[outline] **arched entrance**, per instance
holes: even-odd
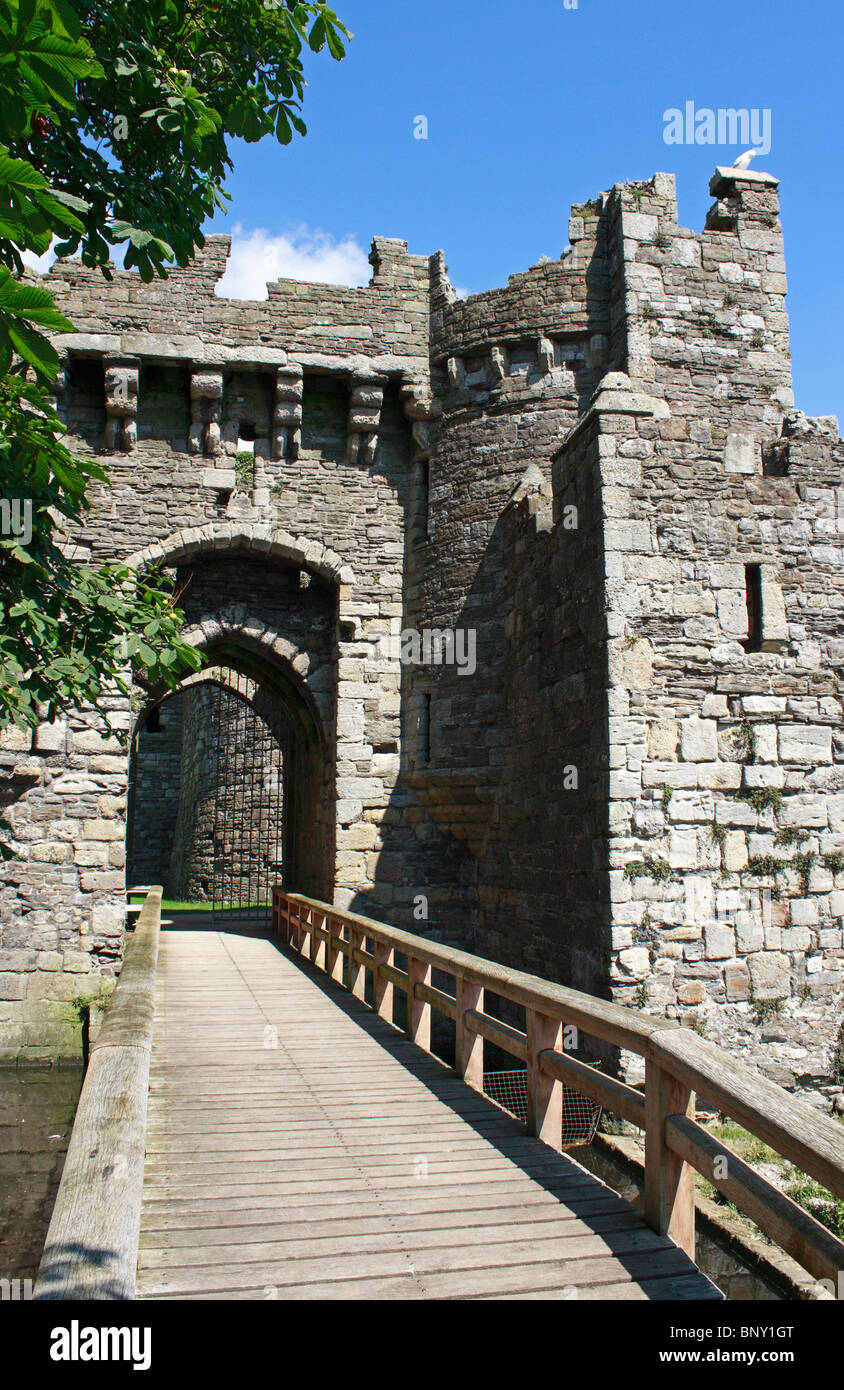
[[[246,921],[260,927],[268,924],[273,885],[308,890],[315,874],[314,852],[319,843],[322,753],[319,724],[302,693],[269,661],[235,644],[224,644],[209,652],[209,664],[171,693],[151,692],[134,731],[131,754],[127,832],[127,881],[131,884],[162,882],[167,899],[209,911],[215,921]]]
[[[163,689],[144,691],[144,707],[135,729],[131,759],[127,833],[127,881],[131,884],[163,882],[168,897],[224,911],[239,910],[263,916],[273,882],[317,898],[333,897],[336,859],[338,651],[339,589],[353,577],[325,547],[243,524],[182,532],[134,557],[135,568],[164,567],[173,575],[179,604],[185,615],[184,638],[203,652],[206,666],[171,693]]]

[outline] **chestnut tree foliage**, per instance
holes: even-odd
[[[66,542],[84,518],[90,483],[108,481],[102,464],[67,448],[50,388],[60,364],[47,335],[73,330],[45,288],[25,281],[22,252],[75,254],[110,278],[110,248],[123,245],[126,265],[148,281],[174,264],[185,265],[204,240],[201,227],[217,208],[226,208],[231,139],[255,142],[269,135],[284,145],[307,132],[301,116],[306,49],[343,58],[346,30],[329,5],[317,0],[0,0],[0,499],[6,502],[0,545],[0,725],[31,726],[116,687],[126,691],[132,678],[172,687],[201,659],[179,636],[182,618],[166,575],[137,574],[123,566],[77,564]]]

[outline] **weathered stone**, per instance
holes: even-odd
[[[784,998],[790,991],[790,964],[788,956],[774,951],[765,951],[749,955],[747,962],[751,979],[753,997],[757,999]]]

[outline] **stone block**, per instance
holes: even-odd
[[[705,954],[707,959],[725,959],[733,957],[735,953],[735,933],[732,928],[718,923],[705,925],[704,932]]]
[[[743,592],[736,590],[720,590],[717,595],[717,603],[718,619],[723,633],[729,638],[741,640],[746,639],[748,635],[748,617],[746,596]]]
[[[65,752],[67,737],[67,725],[66,721],[61,720],[51,724],[47,723],[39,725],[35,734],[34,751],[41,753],[48,752]]]
[[[632,648],[625,649],[623,656],[623,685],[630,690],[649,690],[652,683],[653,675],[653,652],[650,642],[640,639]]]
[[[819,922],[819,909],[817,900],[812,898],[792,899],[790,904],[791,922],[794,927],[816,927]]]
[[[788,956],[779,952],[766,950],[749,956],[747,962],[751,977],[753,998],[758,999],[785,998],[790,992],[790,961]]]
[[[644,947],[633,947],[619,952],[618,959],[621,968],[628,974],[641,978],[648,973],[650,962],[649,953]]]
[[[697,832],[693,830],[683,831],[672,830],[669,837],[669,862],[672,868],[685,869],[697,868],[699,864],[699,857]]]
[[[831,729],[823,726],[793,725],[781,724],[778,731],[779,757],[781,762],[809,766],[828,765],[832,761]]]
[[[63,956],[63,967],[65,972],[77,974],[82,973],[86,974],[91,972],[92,966],[91,956],[86,952],[72,951],[66,951]]]
[[[106,820],[101,818],[83,821],[82,839],[94,841],[109,841],[123,839],[125,832],[125,826],[117,820]]]
[[[724,868],[729,872],[739,872],[746,867],[748,860],[748,854],[746,836],[741,830],[732,830],[727,832],[723,846],[723,860]]]
[[[663,760],[669,760],[676,759],[679,734],[678,722],[673,719],[658,719],[648,725],[648,751],[650,759]]]
[[[715,762],[698,764],[698,785],[702,788],[725,791],[733,791],[740,788],[742,780],[742,766],[736,763],[728,762]]]
[[[808,951],[812,943],[811,933],[807,927],[782,928],[780,943],[783,952],[803,952]]]
[[[750,1000],[751,990],[751,979],[749,970],[745,962],[739,963],[728,963],[724,969],[727,1002],[741,1002]]]
[[[122,932],[126,918],[125,908],[122,904],[108,903],[96,903],[91,910],[91,931],[97,935],[116,935]]]
[[[760,913],[744,909],[736,913],[735,924],[737,949],[740,954],[747,954],[762,951],[765,945],[764,930]]]
[[[684,761],[712,763],[718,760],[717,734],[717,722],[713,720],[706,720],[694,716],[680,721],[680,739],[681,755]]]

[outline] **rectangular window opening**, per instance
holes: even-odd
[[[419,731],[420,760],[423,765],[431,764],[431,706],[432,698],[430,692],[426,692],[422,696]]]
[[[746,596],[748,619],[748,638],[743,644],[747,652],[757,652],[762,650],[763,621],[762,606],[762,577],[760,564],[750,564],[745,566]]]
[[[425,542],[429,539],[429,505],[430,483],[430,464],[427,457],[419,460],[416,466],[415,510],[414,525],[414,538],[418,544]]]

